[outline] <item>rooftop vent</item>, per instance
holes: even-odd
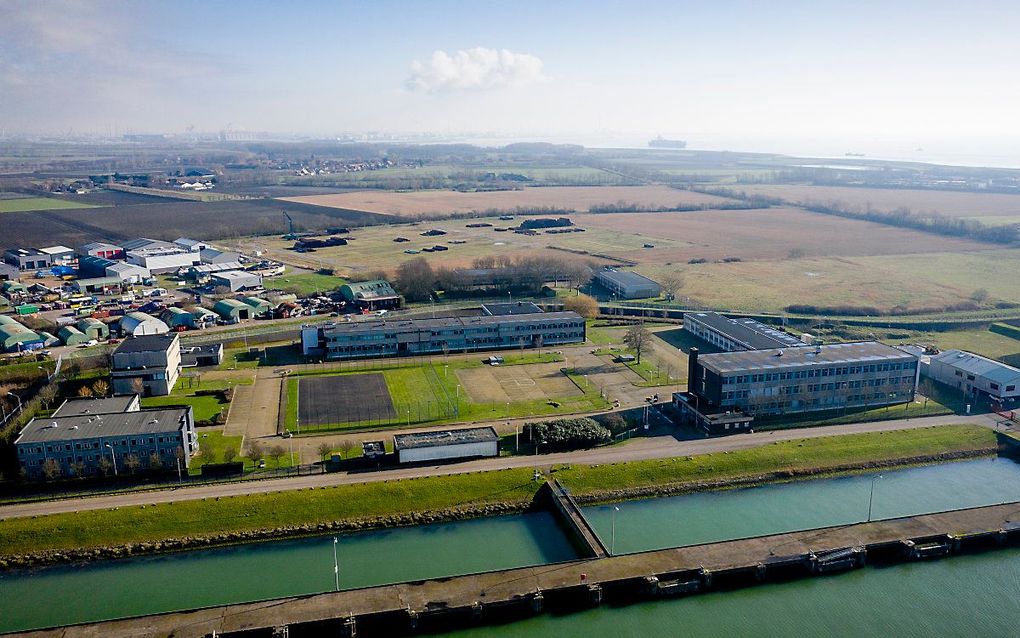
[[[779,350],[775,356],[780,357],[781,357],[784,355],[784,351],[783,350]]]

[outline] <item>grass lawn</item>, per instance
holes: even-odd
[[[641,377],[644,381],[633,384],[638,387],[657,387],[675,385],[684,381],[686,377],[686,370],[662,366],[656,358],[645,353],[640,363],[636,361],[618,363],[632,370]],[[632,349],[624,347],[612,347],[610,348],[601,348],[595,353],[615,362],[617,356],[626,354],[636,356]]]
[[[267,287],[277,287],[287,292],[293,293],[303,297],[335,290],[347,282],[343,278],[317,273],[305,273],[294,275],[285,275],[266,280]]]
[[[508,409],[507,403],[474,403],[462,389],[458,392],[457,370],[485,366],[480,359],[451,359],[445,364],[440,361],[430,362],[388,362],[376,367],[360,367],[345,373],[342,368],[322,372],[300,373],[288,378],[286,425],[292,432],[297,432],[298,400],[298,382],[302,376],[312,376],[380,372],[384,377],[397,415],[392,419],[319,425],[301,424],[302,434],[332,431],[421,424],[439,425],[447,423],[568,414],[609,408],[609,403],[600,396],[596,387],[591,385],[586,391],[582,377],[569,371],[564,372],[581,391],[580,395],[511,402]],[[505,355],[506,365],[521,365],[561,361],[562,356],[551,353],[529,353],[521,355]]]
[[[74,201],[53,198],[41,197],[25,197],[27,198],[5,199],[0,199],[0,213],[15,212],[21,212],[45,210],[70,209],[91,208],[95,206]]]
[[[577,495],[607,490],[722,479],[780,471],[832,467],[849,464],[943,453],[953,451],[992,448],[996,445],[995,433],[988,428],[968,425],[951,425],[916,429],[824,437],[777,442],[755,448],[687,457],[680,457],[594,466],[575,465],[556,472],[557,477]]]
[[[539,485],[532,481],[532,469],[518,469],[409,479],[143,506],[77,512],[0,520],[0,554],[11,555],[48,550],[89,547],[333,521],[504,502],[525,503],[530,501]],[[995,432],[978,426],[943,426],[921,429],[825,437],[773,443],[761,447],[725,453],[594,466],[569,466],[558,469],[555,475],[577,495],[592,494],[608,490],[732,478],[788,470],[836,467],[846,464],[904,458],[962,450],[986,449],[995,446]]]
[[[205,380],[200,382],[197,380],[189,386],[189,377],[181,377],[170,395],[157,397],[146,397],[141,400],[142,407],[157,407],[177,405],[192,405],[195,422],[208,421],[221,412],[225,415],[230,402],[221,402],[218,395],[199,395],[195,393],[223,390],[241,384],[249,384],[251,380]]]
[[[8,555],[45,550],[122,544],[132,542],[331,521],[504,502],[528,503],[540,485],[532,481],[531,468],[403,480],[274,493],[80,512],[39,517],[0,520],[0,554]]]
[[[620,338],[613,334],[607,326],[600,322],[589,320],[587,323],[586,333],[589,342],[596,345],[608,345],[620,342]]]
[[[954,410],[941,403],[938,397],[933,397],[926,401],[922,398],[918,401],[895,405],[863,409],[850,410],[843,414],[833,414],[819,417],[818,413],[800,416],[794,415],[756,418],[753,424],[754,429],[759,430],[781,429],[876,421],[952,414]],[[960,405],[959,413],[963,411]]]

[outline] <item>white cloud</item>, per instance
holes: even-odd
[[[450,54],[441,50],[436,50],[426,64],[414,59],[411,65],[411,73],[406,84],[412,90],[428,92],[467,90],[481,90],[508,87],[518,87],[544,80],[542,60],[536,56],[524,53],[517,53],[504,49],[499,50],[479,47],[459,51]]]

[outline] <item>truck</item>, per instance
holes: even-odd
[[[21,315],[25,315],[34,314],[39,312],[39,307],[35,305],[29,304],[24,304],[16,307],[15,310],[16,314]]]

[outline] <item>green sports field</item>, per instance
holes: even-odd
[[[94,206],[77,202],[61,199],[41,197],[23,197],[25,198],[0,199],[0,213],[21,212],[48,210],[89,208],[94,208]]]

